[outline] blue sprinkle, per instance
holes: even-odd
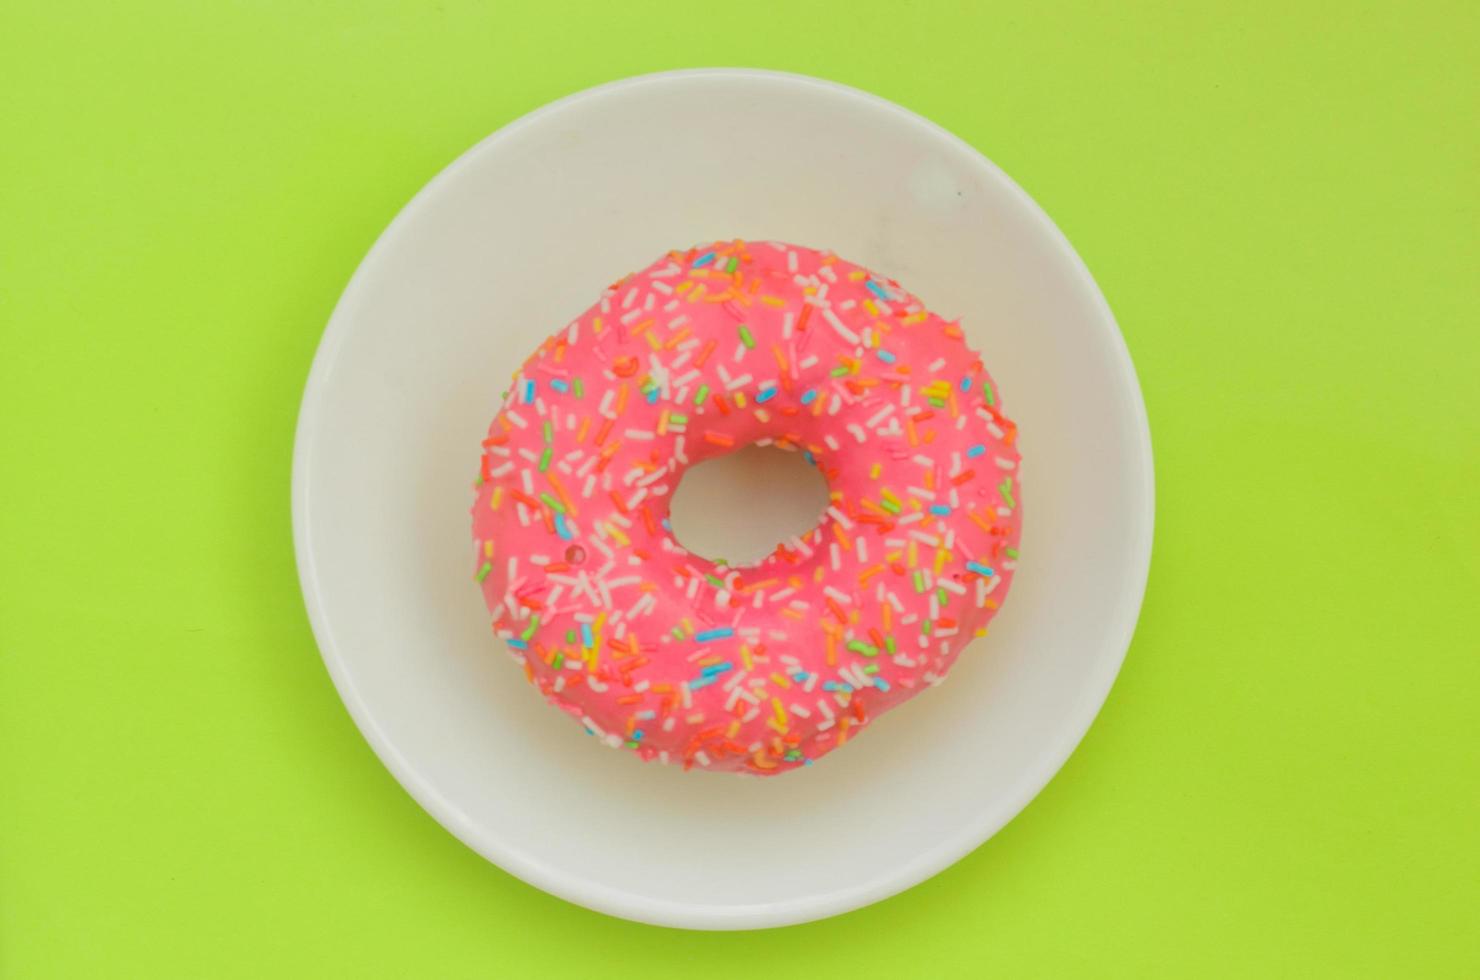
[[[557,533],[563,540],[573,540],[574,536],[567,525],[564,514],[555,513],[554,522]]]
[[[867,288],[881,299],[888,301],[889,297],[886,291],[874,281],[870,279],[866,283]]]
[[[809,679],[810,675],[804,671],[797,671],[792,676],[793,679],[799,682],[804,683]]]
[[[960,389],[963,393],[969,391],[971,386],[971,380],[969,376],[964,376],[960,383]]]
[[[814,389],[808,389],[801,397],[800,401],[803,406],[808,405],[817,398],[818,392]]]
[[[715,676],[733,669],[733,664],[729,662],[724,662],[719,664],[704,667],[701,672],[703,676],[708,677]]]
[[[594,646],[594,638],[592,629],[590,623],[580,623],[580,630],[584,649],[592,649]]]
[[[884,692],[888,692],[890,690],[890,686],[887,681],[880,677],[875,677],[873,682],[875,687]]]
[[[693,263],[692,268],[700,268],[709,264],[715,260],[716,254],[711,251],[700,257]]]
[[[775,386],[761,390],[755,397],[756,403],[764,403],[775,397],[777,393]]]
[[[948,516],[951,512],[951,508],[946,505],[937,504],[929,506],[929,509],[931,513],[941,516]]]
[[[570,384],[562,379],[552,379],[550,382],[551,388],[564,394],[570,390]]]
[[[508,645],[517,649],[524,650],[528,650],[528,644],[526,641],[516,638],[510,638],[506,640]]]
[[[644,735],[644,730],[640,729],[635,729],[631,735],[631,741],[640,741]]]
[[[646,393],[646,401],[650,404],[656,404],[660,393],[658,388],[655,387]]]
[[[669,518],[664,518],[660,523],[663,528],[668,531],[672,533],[672,527],[671,522]]]
[[[718,680],[718,675],[706,675],[698,679],[689,682],[689,687],[690,691],[695,691],[714,683]]]
[[[530,404],[534,402],[536,387],[536,382],[531,379],[524,381],[524,400],[526,404]]]
[[[804,452],[804,457],[809,464],[816,465],[816,460],[814,454],[809,450]]]
[[[822,684],[824,690],[833,691],[851,692],[853,689],[849,684],[831,681],[827,681]]]
[[[971,446],[968,450],[966,454],[968,458],[975,458],[983,455],[986,451],[986,447],[981,444]]]
[[[732,637],[735,632],[733,628],[723,627],[698,632],[694,638],[699,642],[707,642]]]
[[[897,359],[895,355],[888,351],[883,349],[876,349],[875,353],[878,359],[888,364],[894,364]]]
[[[965,563],[968,569],[984,576],[992,576],[996,574],[993,569],[973,561],[969,561]]]

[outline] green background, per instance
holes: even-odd
[[[1475,3],[983,4],[876,2],[678,4],[197,2],[135,4],[8,0],[0,5],[0,942],[3,977],[398,976],[1142,976],[1475,976],[1480,973],[1480,737],[1477,731],[1480,433],[1480,81]],[[573,908],[516,881],[459,845],[403,793],[357,734],[323,670],[301,606],[290,543],[288,487],[293,426],[311,355],[337,295],[377,234],[423,182],[481,136],[553,98],[631,73],[712,64],[769,66],[829,77],[896,100],[957,132],[1003,166],[1052,214],[1089,264],[1117,314],[1142,377],[1156,447],[1159,508],[1155,557],[1139,635],[1101,717],[1064,771],[1014,823],[957,866],[900,897],[830,921],[762,934],[695,934],[642,927]]]

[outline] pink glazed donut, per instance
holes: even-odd
[[[896,283],[828,253],[784,244],[734,241],[674,252],[610,286],[595,305],[543,344],[520,368],[484,443],[473,518],[476,571],[494,626],[540,691],[604,743],[685,767],[772,774],[803,766],[847,742],[877,716],[942,680],[969,639],[981,635],[1009,589],[1017,557],[1021,507],[1015,425],[1004,416],[991,378],[955,323],[939,318]],[[747,566],[716,563],[685,550],[669,530],[669,500],[688,466],[753,443],[804,453],[827,479],[831,501],[815,528]]]

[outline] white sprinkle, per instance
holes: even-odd
[[[823,315],[829,324],[842,338],[852,344],[857,344],[860,340],[859,335],[844,325],[831,308],[823,308]]]

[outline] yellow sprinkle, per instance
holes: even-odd
[[[504,488],[501,486],[495,488],[490,499],[490,509],[497,510],[500,506],[503,496]]]
[[[877,317],[881,314],[878,308],[871,299],[865,299],[863,304],[871,316]]]
[[[675,288],[675,293],[682,295],[692,288],[694,284],[692,280],[686,280]]]
[[[857,269],[847,275],[849,280],[855,282],[860,281],[867,277],[868,273],[865,270]]]
[[[738,719],[734,719],[727,728],[727,738],[734,739],[738,734],[741,727],[741,721]]]
[[[912,539],[909,543],[907,549],[907,568],[914,569],[917,567],[918,559],[918,543]]]
[[[784,727],[787,723],[787,715],[784,707],[779,698],[771,697],[771,703],[777,722]]]
[[[484,542],[484,552],[485,558],[491,558],[493,554],[493,540],[488,540]]]
[[[791,682],[785,678],[785,676],[775,672],[770,675],[771,680],[783,688],[791,688]]]
[[[768,306],[777,307],[784,307],[785,301],[778,297],[764,294],[760,296],[760,301]]]
[[[881,470],[881,463],[875,462],[870,469],[870,478],[874,480],[878,480]]]
[[[734,400],[736,406],[743,409],[747,404],[745,396],[743,392],[737,392],[735,393]]]
[[[621,546],[626,547],[630,545],[630,539],[614,524],[606,524],[604,526],[609,534],[615,538]]]
[[[935,576],[939,577],[950,554],[945,549],[938,549],[933,571]]]
[[[751,651],[748,645],[742,644],[740,651],[742,662],[747,670],[753,669],[754,665],[752,660]]]

